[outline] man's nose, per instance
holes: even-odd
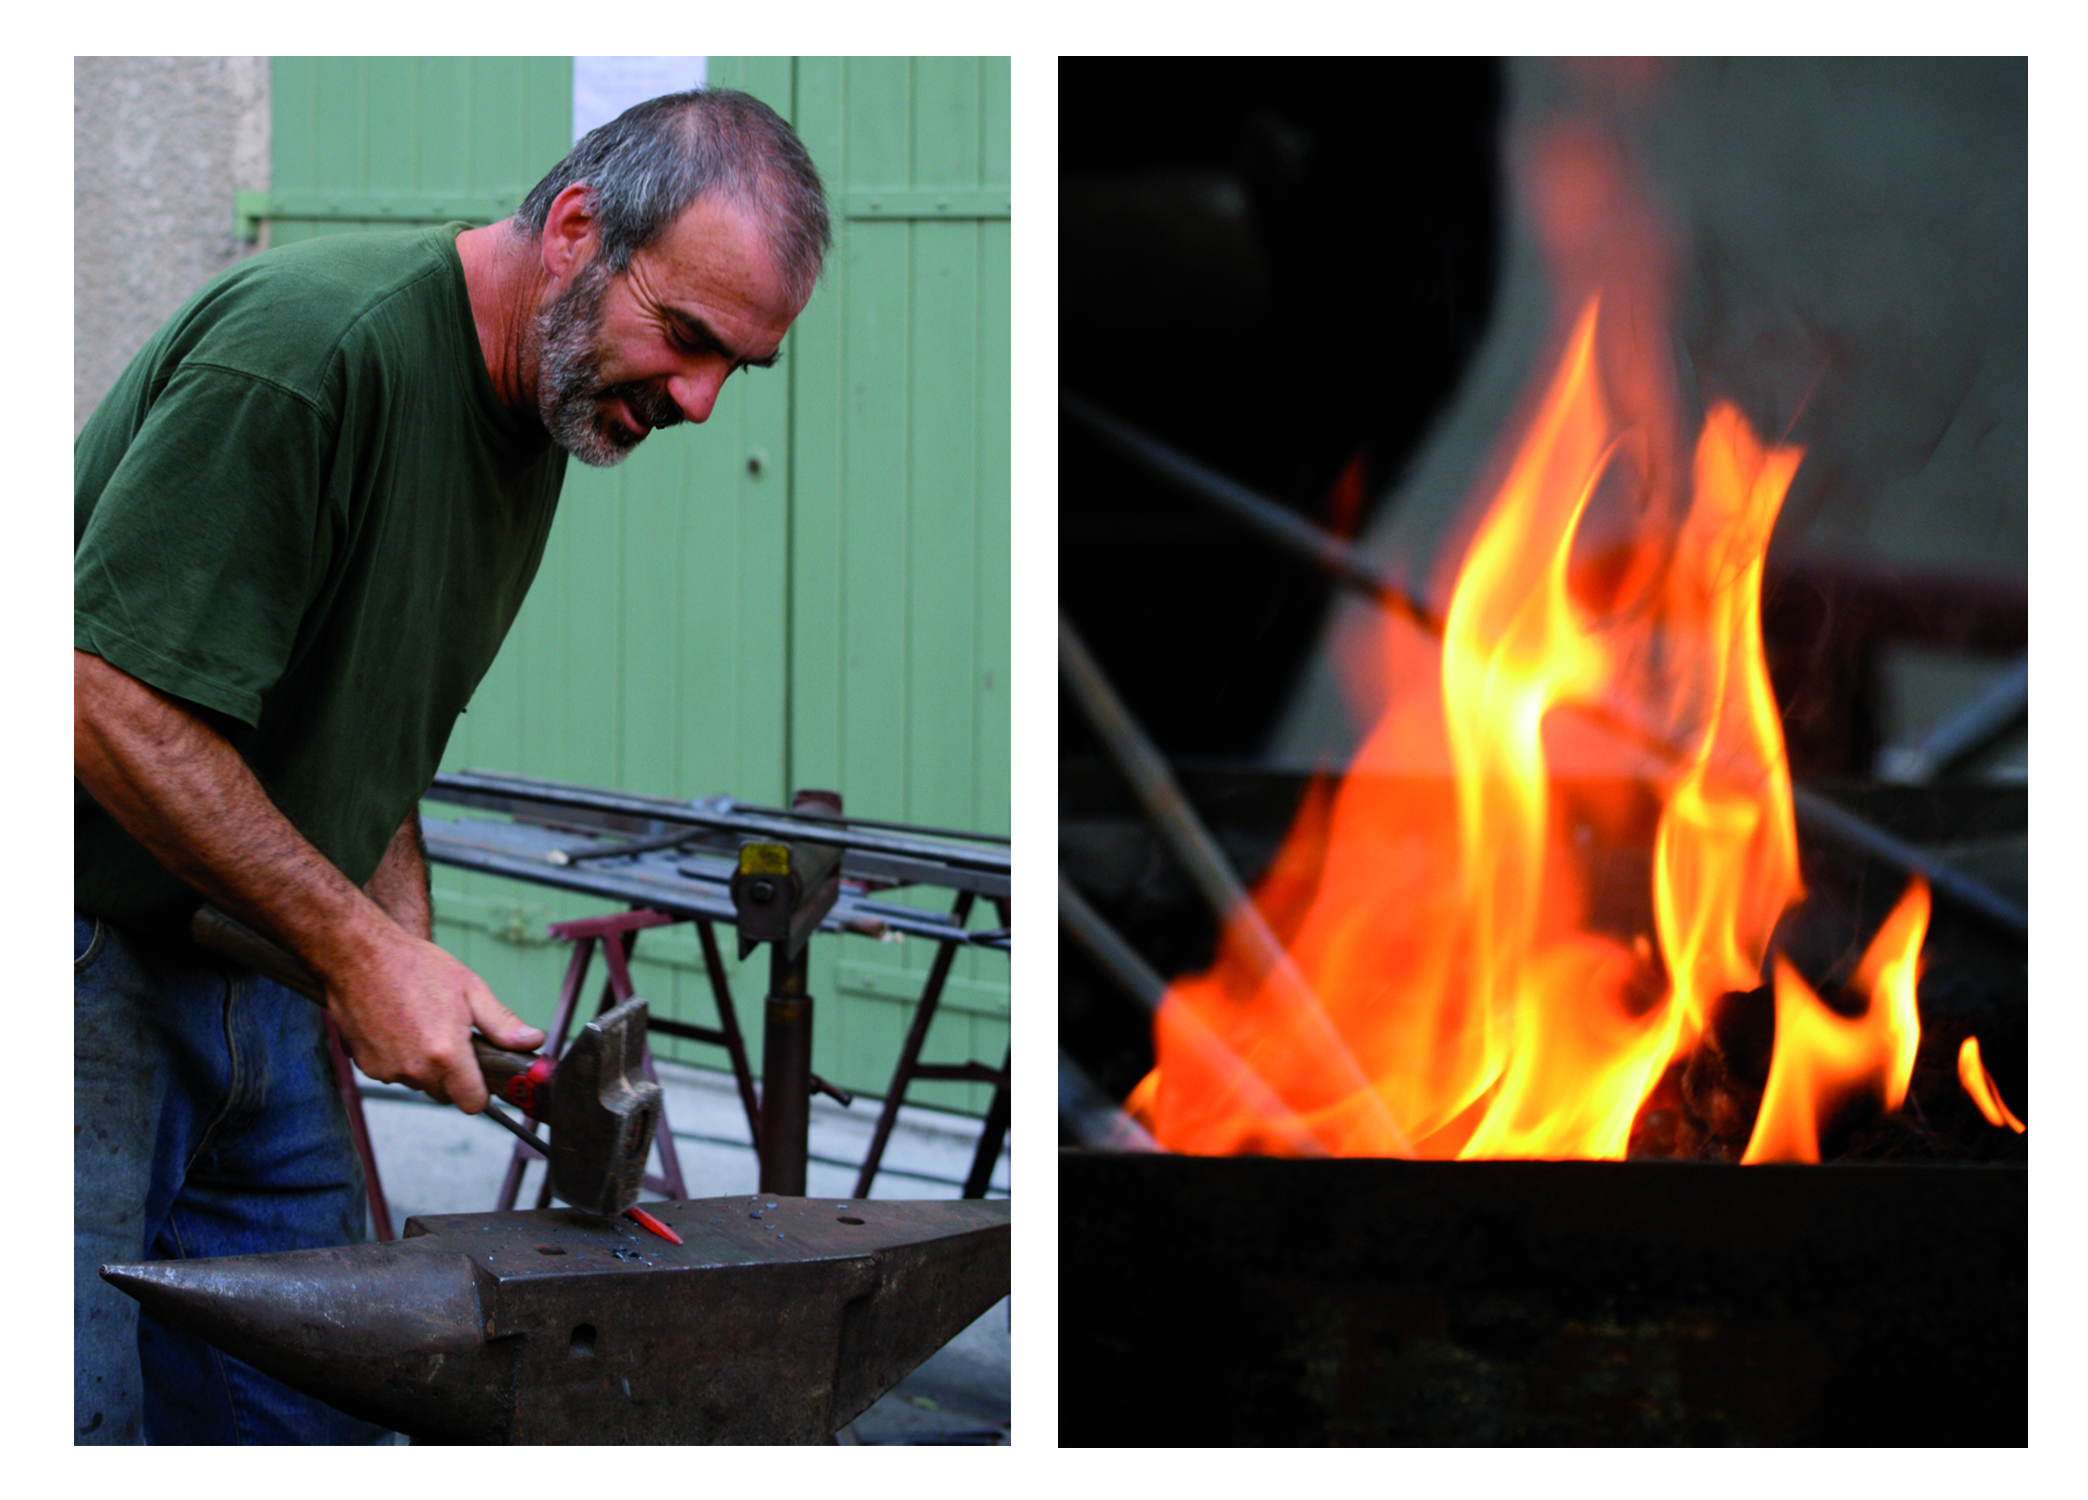
[[[702,423],[709,417],[724,382],[731,372],[731,367],[721,362],[715,366],[709,366],[670,379],[668,391],[686,420],[691,423]]]

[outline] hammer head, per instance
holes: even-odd
[[[662,1106],[661,1087],[644,1076],[641,1065],[647,1026],[647,1002],[633,996],[588,1024],[557,1064],[551,1080],[548,1163],[553,1190],[570,1205],[604,1217],[615,1217],[635,1203]]]

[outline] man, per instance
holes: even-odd
[[[742,366],[768,366],[815,283],[830,234],[818,173],[785,123],[749,96],[714,89],[652,100],[588,135],[504,223],[324,239],[263,254],[215,279],[161,329],[98,407],[76,442],[76,1440],[87,1442],[371,1441],[380,1435],[155,1322],[97,1278],[100,1263],[286,1249],[362,1238],[362,1184],[313,1005],[186,942],[188,917],[205,898],[294,951],[323,982],[327,1008],[361,1069],[477,1113],[487,1102],[468,1036],[525,1049],[542,1044],[466,967],[434,945],[416,810],[456,719],[495,654],[539,561],[569,454],[613,465],[653,429],[707,419],[723,381]]]

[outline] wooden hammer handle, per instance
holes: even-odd
[[[268,977],[312,1001],[323,1004],[323,985],[298,958],[210,904],[200,906],[191,923],[191,936],[201,946]],[[508,1099],[507,1084],[528,1070],[538,1054],[502,1049],[474,1031],[473,1047],[489,1092]]]

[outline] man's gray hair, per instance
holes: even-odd
[[[576,182],[588,186],[604,265],[612,272],[624,272],[633,255],[665,231],[697,198],[714,191],[756,216],[769,254],[795,301],[809,297],[832,239],[825,196],[816,168],[790,126],[765,104],[743,92],[712,88],[662,96],[635,106],[589,133],[527,196],[516,215],[518,230],[532,238],[541,236],[553,198]]]

